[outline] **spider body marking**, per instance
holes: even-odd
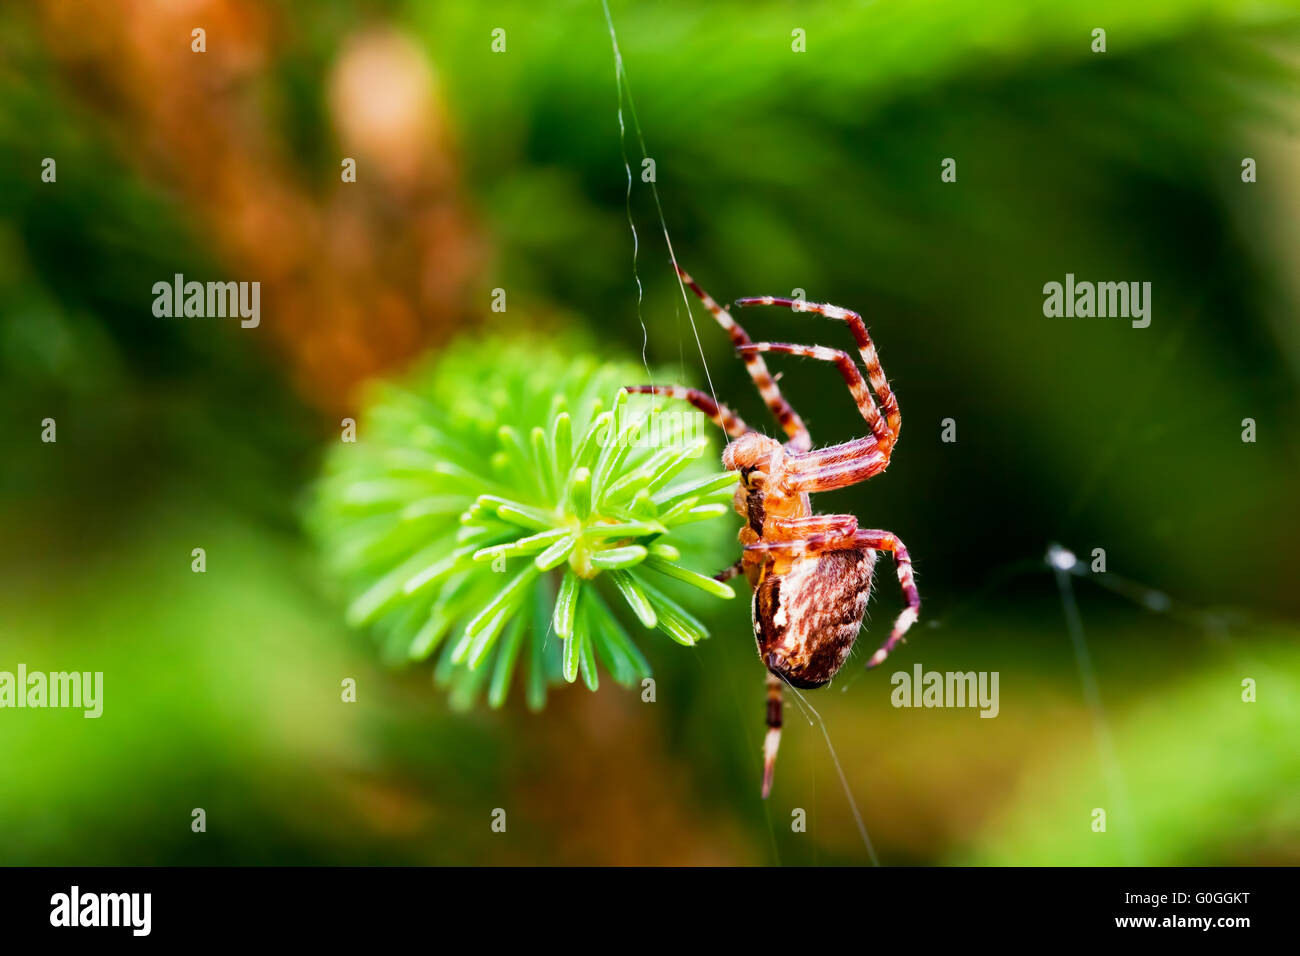
[[[733,506],[745,522],[738,536],[743,549],[741,560],[717,576],[722,581],[743,572],[752,587],[752,621],[759,656],[768,670],[762,796],[770,795],[782,724],[782,685],[810,689],[827,685],[848,659],[860,630],[868,601],[878,551],[892,554],[906,604],[887,639],[866,664],[877,667],[900,641],[919,615],[920,602],[907,549],[892,532],[859,529],[855,515],[813,513],[809,494],[854,485],[886,470],[901,427],[901,414],[864,323],[857,313],[834,306],[774,297],[739,298],[737,306],[776,305],[845,321],[855,339],[867,378],[847,352],[818,346],[753,342],[732,316],[678,267],[678,272],[730,336],[760,394],[788,437],[784,444],[749,427],[735,413],[698,390],[681,387],[631,386],[630,392],[662,394],[692,403],[732,438],[722,454],[723,467],[740,475]],[[816,450],[805,424],[783,396],[761,357],[770,352],[798,355],[835,364],[870,430],[870,435]]]

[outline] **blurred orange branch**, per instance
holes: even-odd
[[[248,0],[122,0],[108,5],[88,0],[41,0],[37,8],[48,47],[73,88],[94,107],[111,115],[121,151],[145,176],[175,192],[198,235],[211,237],[212,252],[231,273],[224,278],[262,282],[263,324],[301,394],[324,411],[344,410],[355,385],[442,340],[470,314],[467,302],[486,253],[482,237],[463,198],[450,123],[433,67],[413,40],[390,28],[369,28],[346,39],[336,55],[324,94],[340,155],[317,189],[300,180],[317,173],[295,167],[291,148],[264,104],[270,68],[294,26]],[[357,182],[345,184],[340,176],[344,156],[357,160]],[[206,52],[191,50],[193,29],[204,29]]]

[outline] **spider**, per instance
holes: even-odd
[[[768,669],[762,795],[766,799],[771,791],[782,724],[782,684],[808,689],[827,685],[848,658],[863,623],[877,551],[892,553],[906,604],[886,641],[866,663],[868,668],[880,665],[919,616],[920,601],[908,552],[899,537],[888,531],[859,529],[855,515],[813,513],[808,494],[852,486],[885,471],[901,428],[901,413],[861,316],[836,306],[770,296],[737,299],[735,306],[780,306],[844,321],[855,338],[868,380],[847,352],[818,346],[752,341],[741,326],[679,266],[677,272],[729,334],[754,383],[787,436],[785,444],[750,428],[739,416],[702,391],[678,386],[630,386],[628,392],[658,394],[690,402],[731,438],[722,455],[723,467],[741,475],[733,506],[746,523],[738,534],[744,551],[741,559],[715,577],[724,581],[744,572],[752,588],[752,622],[760,658]],[[809,431],[768,372],[762,354],[771,352],[802,356],[836,364],[870,430],[869,436],[815,450]]]

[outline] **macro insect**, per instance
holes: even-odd
[[[863,319],[855,312],[835,306],[769,296],[736,299],[735,306],[780,306],[845,322],[856,342],[867,379],[847,352],[827,347],[768,342],[755,343],[731,315],[678,266],[678,274],[726,330],[760,394],[788,437],[784,443],[750,428],[738,415],[702,391],[679,386],[630,386],[628,392],[663,395],[689,402],[725,431],[730,439],[722,454],[723,467],[741,476],[733,504],[745,523],[738,536],[744,550],[741,559],[715,577],[724,581],[744,572],[752,588],[752,622],[760,658],[768,670],[762,796],[770,795],[782,725],[782,685],[806,689],[827,685],[847,660],[860,630],[868,602],[877,551],[891,553],[906,604],[888,637],[865,666],[879,666],[919,616],[920,601],[907,548],[891,531],[860,529],[855,515],[813,513],[809,494],[852,486],[885,471],[901,429],[901,414]],[[837,367],[869,428],[869,436],[815,450],[810,433],[768,371],[762,353],[784,353],[832,363]]]

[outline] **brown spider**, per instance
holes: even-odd
[[[827,685],[848,658],[864,619],[877,551],[892,552],[907,606],[899,615],[889,637],[866,664],[871,668],[881,663],[918,618],[920,602],[907,549],[893,533],[859,529],[855,515],[814,515],[808,494],[850,486],[877,475],[886,469],[901,426],[901,413],[861,316],[839,307],[770,296],[736,299],[736,306],[777,305],[845,321],[856,340],[871,388],[847,352],[818,346],[753,341],[731,316],[678,266],[678,272],[730,336],[758,390],[789,438],[785,444],[749,428],[736,414],[699,390],[676,386],[632,386],[628,392],[662,394],[687,401],[705,414],[732,439],[722,453],[723,466],[742,477],[733,504],[747,522],[738,535],[744,547],[742,559],[716,577],[726,581],[743,570],[753,589],[752,620],[760,657],[768,669],[762,796],[766,799],[771,790],[782,722],[782,682],[799,689]],[[807,427],[783,396],[760,355],[765,352],[786,353],[836,363],[871,431],[869,436],[814,451]],[[883,416],[872,395],[873,389],[883,408]]]

